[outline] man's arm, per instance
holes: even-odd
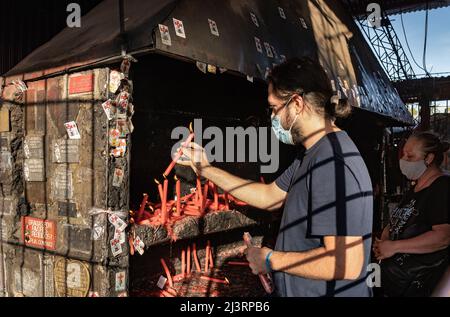
[[[216,185],[240,200],[244,201],[250,205],[260,209],[272,211],[280,208],[284,203],[287,193],[281,190],[274,182],[270,184],[265,184],[243,179],[218,168],[209,166],[211,167],[204,168],[202,172],[202,176],[210,180]]]
[[[364,263],[364,246],[362,237],[328,236],[324,238],[324,246],[322,247],[303,252],[288,252],[274,251],[270,259],[270,263],[273,270],[285,272],[289,274],[310,279],[323,280],[353,280],[358,278],[362,271]],[[258,248],[252,247],[247,250],[247,256],[253,273],[266,273],[265,257],[272,250],[265,248]]]
[[[180,161],[177,163],[186,166],[191,166],[196,174],[208,179],[225,191],[237,198],[257,208],[271,211],[279,209],[284,203],[287,193],[280,189],[275,183],[269,184],[264,184],[241,178],[233,175],[225,171],[210,165],[204,149],[195,143],[191,143],[188,147],[183,150],[184,155],[189,158],[189,161]]]

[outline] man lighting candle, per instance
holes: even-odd
[[[304,152],[275,182],[268,184],[242,179],[218,168],[211,166],[203,148],[195,143],[190,143],[190,148],[183,151],[190,160],[178,162],[185,166],[190,166],[200,176],[207,178],[234,197],[257,208],[270,211],[277,210],[284,205],[281,227],[277,239],[275,249],[252,247],[246,249],[247,259],[254,274],[267,273],[273,270],[276,296],[370,296],[371,292],[366,283],[366,270],[370,255],[373,204],[371,180],[364,162],[357,148],[347,134],[335,125],[336,117],[346,117],[351,111],[350,104],[334,96],[330,81],[323,68],[316,62],[306,58],[289,60],[275,68],[269,77],[268,100],[272,114],[272,129],[281,142],[304,148]]]

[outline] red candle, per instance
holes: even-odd
[[[205,251],[205,271],[206,273],[209,269],[209,258],[210,246],[210,242],[208,239],[207,244]]]
[[[200,177],[197,177],[196,184],[196,190],[198,194],[198,198],[197,205],[201,208],[202,203],[203,201],[203,197],[201,184]]]
[[[196,243],[193,243],[193,252],[194,262],[196,267],[196,271],[199,272],[201,272],[201,267],[197,256]]]
[[[158,190],[161,202],[163,201],[163,195],[164,197],[163,188],[161,184],[160,184],[158,180],[154,179],[156,180],[154,180],[155,182],[158,186]]]
[[[187,255],[186,259],[187,267],[187,274],[189,275],[191,272],[191,250],[189,245],[187,248]]]
[[[217,187],[214,183],[213,191],[214,197],[214,202],[213,209],[217,210],[219,208],[218,197],[218,192]]]
[[[231,261],[227,262],[227,265],[240,266],[249,266],[249,263],[247,262],[241,261],[243,262],[239,261]]]
[[[207,276],[202,275],[200,278],[200,279],[210,281],[217,283],[226,284],[230,284],[229,280],[226,278],[222,279],[214,278]]]
[[[201,205],[202,209],[202,213],[203,212],[205,211],[207,199],[209,187],[209,182],[206,182],[204,188],[203,194],[202,207]]]
[[[167,168],[163,174],[165,178],[166,177],[170,174],[171,171],[183,154],[183,148],[187,147],[192,141],[195,135],[193,134],[195,133],[191,133],[182,145],[180,149],[175,155],[172,161]]]
[[[212,254],[212,250],[210,247],[209,254],[209,262],[210,268],[213,268],[214,267],[214,263]]]
[[[181,255],[181,275],[184,276],[185,274],[185,268],[186,270],[185,261],[185,251],[183,248]]]
[[[148,200],[148,194],[144,193],[143,196],[142,202],[141,203],[140,208],[137,215],[136,214],[136,219],[140,219],[142,216],[144,212],[144,210]]]
[[[181,215],[181,183],[179,179],[175,176],[176,184],[176,194],[177,198],[176,205],[176,215],[179,216]]]
[[[163,195],[162,208],[162,221],[164,225],[167,221],[169,216],[169,211],[167,208],[167,197],[168,185],[168,181],[166,178],[164,181],[163,191]]]
[[[173,284],[172,277],[169,270],[167,265],[164,259],[162,258],[161,257],[160,261],[166,274],[166,276],[168,280],[169,286],[172,287],[173,287]]]

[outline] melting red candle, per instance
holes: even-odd
[[[167,221],[169,217],[169,211],[167,208],[167,200],[168,184],[168,180],[166,179],[164,180],[163,193],[163,200],[161,208],[162,208],[162,221],[164,225]]]
[[[177,200],[176,203],[176,215],[179,216],[181,215],[181,183],[179,179],[175,176],[176,186],[176,196]]]
[[[191,132],[187,139],[183,142],[181,147],[177,153],[175,155],[172,161],[167,168],[163,174],[165,178],[166,177],[167,177],[176,164],[183,154],[183,148],[185,148],[191,143],[195,136],[192,129],[192,122],[190,125],[190,130]]]

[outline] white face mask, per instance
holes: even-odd
[[[409,180],[416,180],[422,176],[426,170],[427,168],[427,164],[426,166],[425,160],[423,160],[412,162],[402,159],[399,161],[401,173],[402,172]]]
[[[291,131],[296,119],[297,119],[298,115],[295,117],[289,129],[290,130],[286,130],[282,127],[281,122],[281,117],[277,115],[273,115],[271,120],[272,124],[272,128],[278,140],[285,144],[292,145],[294,145],[294,143]]]
[[[298,118],[298,114],[297,114],[288,130],[285,130],[282,126],[281,121],[281,117],[278,115],[272,115],[271,118],[272,128],[278,140],[283,143],[289,145],[294,145],[294,143],[291,131],[293,126],[294,125],[297,118]],[[280,110],[288,106],[291,102],[294,96],[291,96],[289,100],[287,102]]]

